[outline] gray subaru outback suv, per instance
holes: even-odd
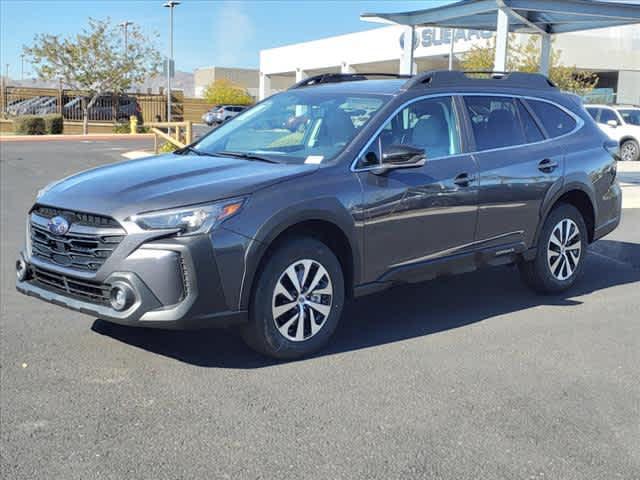
[[[422,281],[490,265],[517,264],[526,283],[541,293],[560,292],[572,286],[582,271],[587,245],[612,231],[620,222],[622,193],[616,180],[617,145],[601,132],[576,98],[562,93],[543,75],[514,73],[480,78],[460,72],[433,71],[408,78],[385,78],[381,75],[324,75],[304,80],[287,91],[268,98],[191,145],[174,153],[87,170],[42,188],[28,215],[26,243],[16,262],[18,291],[111,322],[134,326],[177,328],[236,326],[252,349],[277,358],[297,358],[323,347],[336,329],[346,298],[373,293],[400,284]]]

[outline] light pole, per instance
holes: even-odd
[[[449,62],[448,69],[449,71],[453,70],[453,61],[454,49],[455,39],[456,29],[454,28],[452,29],[451,30],[451,41],[450,45]]]
[[[170,13],[169,22],[169,55],[166,63],[167,79],[167,121],[171,122],[171,109],[172,105],[171,88],[171,67],[173,63],[173,9],[181,3],[175,0],[168,0],[163,6],[169,9]]]
[[[124,21],[119,24],[120,28],[121,26],[123,30],[124,42],[124,52],[125,60],[126,62],[128,51],[128,27],[134,24],[130,21]]]
[[[24,80],[24,59],[25,55],[23,54],[20,55],[21,63],[21,81]]]

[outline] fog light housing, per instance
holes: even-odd
[[[127,285],[123,283],[119,282],[112,286],[109,297],[111,306],[114,310],[121,311],[125,310],[133,304],[135,300],[135,295],[132,289]]]
[[[28,271],[26,262],[21,258],[19,258],[16,262],[16,274],[18,281],[22,281],[26,280]]]

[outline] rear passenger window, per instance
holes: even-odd
[[[544,136],[540,129],[533,118],[529,112],[522,103],[519,99],[517,102],[520,118],[527,142],[537,142],[543,140]]]
[[[517,104],[513,98],[505,97],[473,96],[469,96],[464,99],[471,122],[477,149],[482,150],[519,145],[526,143],[525,136],[518,117]]]
[[[570,132],[575,128],[576,122],[572,117],[557,107],[549,103],[535,100],[527,100],[527,102],[543,125],[550,137],[554,138]]]

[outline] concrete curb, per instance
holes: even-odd
[[[134,140],[153,139],[154,135],[152,134],[137,134],[133,135],[129,134],[102,134],[74,135],[63,135],[34,135],[0,136],[0,143],[7,142],[35,142],[58,141],[79,141],[84,140],[88,141],[97,140]]]

